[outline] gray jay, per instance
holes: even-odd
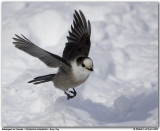
[[[76,92],[74,88],[85,82],[88,78],[90,74],[93,70],[93,63],[92,59],[88,57],[90,49],[91,44],[90,40],[91,32],[91,25],[89,19],[87,22],[83,13],[79,10],[79,13],[75,10],[73,23],[73,27],[71,24],[71,31],[69,31],[69,36],[67,36],[68,41],[65,46],[62,57],[59,56],[51,53],[39,47],[34,44],[24,36],[23,35],[21,36],[15,35],[16,37],[12,39],[16,40],[12,43],[16,46],[15,47],[33,56],[38,58],[43,62],[49,67],[54,68],[59,68],[57,73],[55,74],[51,74],[37,77],[27,83],[29,83],[38,84],[51,81],[53,82],[56,88],[63,90],[66,95],[67,95],[67,99],[69,99],[75,97],[77,93]],[[73,88],[73,91],[68,91],[69,88]]]

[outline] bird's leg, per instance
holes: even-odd
[[[74,88],[73,87],[73,91],[69,91],[73,94],[72,98],[76,96],[77,94]]]
[[[64,92],[67,96],[67,100],[69,100],[71,98],[70,94],[68,94],[65,90]]]
[[[64,92],[67,96],[67,100],[68,100],[75,97],[77,93],[76,92],[74,88],[73,87],[73,91],[68,91],[70,92],[74,95],[72,96],[65,91]]]
[[[64,92],[67,96],[67,100],[68,100],[74,97],[75,96],[72,96],[65,91]]]

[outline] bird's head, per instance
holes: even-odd
[[[93,71],[93,63],[92,59],[88,58],[85,58],[82,63],[82,67],[88,69],[89,71]]]
[[[93,71],[93,62],[91,58],[87,57],[80,57],[77,59],[77,63],[80,67],[81,65],[83,69],[84,68],[90,71]]]

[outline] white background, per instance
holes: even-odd
[[[158,4],[156,3],[80,3],[4,3],[2,5],[2,125],[5,126],[75,126],[97,126],[116,127],[148,126],[156,126],[158,123],[157,119],[158,117],[158,67],[158,12],[157,13]],[[54,88],[52,83],[44,84],[36,86],[29,84],[26,82],[39,75],[56,72],[56,69],[49,69],[42,63],[36,59],[14,48],[11,38],[16,34],[23,34],[36,44],[56,54],[61,55],[65,44],[68,31],[72,22],[74,9],[81,9],[87,18],[91,21],[92,27],[92,34],[91,38],[92,44],[90,55],[94,62],[94,72],[84,84],[76,88],[78,95],[75,99],[68,101],[62,91]]]

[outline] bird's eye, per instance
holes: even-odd
[[[82,62],[82,67],[86,67],[85,66]]]

